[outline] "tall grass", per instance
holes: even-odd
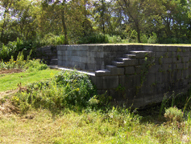
[[[19,93],[11,99],[15,105],[19,106],[22,112],[26,111],[30,108],[43,108],[48,109],[51,111],[55,112],[59,110],[67,108],[71,108],[76,110],[80,110],[84,107],[90,106],[89,105],[89,99],[95,95],[95,90],[91,82],[86,75],[80,74],[76,72],[62,72],[55,77],[55,78],[50,81],[44,82],[34,83],[30,85],[27,87],[27,91],[20,93]]]
[[[19,69],[31,71],[36,70],[43,70],[48,68],[48,66],[47,65],[42,63],[40,60],[41,59],[36,59],[30,60],[30,56],[32,52],[31,50],[30,54],[26,57],[28,58],[25,60],[24,59],[23,51],[21,52],[19,52],[16,59],[15,60],[13,56],[10,57],[12,58],[8,61],[6,62],[2,61],[4,60],[0,61],[0,70],[3,69]]]

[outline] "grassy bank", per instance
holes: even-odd
[[[19,90],[5,96],[0,95],[0,143],[34,143],[75,144],[73,143],[80,144],[89,143],[96,144],[98,143],[103,144],[122,144],[126,143],[131,144],[158,144],[191,143],[191,108],[190,106],[191,92],[176,98],[175,96],[170,99],[164,99],[162,103],[147,108],[143,110],[120,107],[114,107],[110,105],[110,98],[104,94],[102,95],[98,95],[95,88],[89,79],[87,75],[81,74],[74,71],[60,71],[47,69],[47,66],[43,64],[38,60],[18,60],[17,61],[11,60],[7,63],[1,62],[0,79],[0,90],[3,91],[10,89],[19,88]],[[4,73],[9,72],[16,70],[21,73]]]
[[[49,79],[53,77],[53,76],[59,72],[58,70],[47,69],[45,70],[40,71],[24,72],[8,74],[0,74],[0,92],[14,89],[18,88],[18,85],[25,86],[30,83],[38,82],[39,81]]]

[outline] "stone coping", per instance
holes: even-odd
[[[94,72],[90,72],[78,70],[70,68],[61,67],[56,65],[49,65],[48,64],[49,68],[53,69],[57,69],[65,71],[76,71],[80,73],[89,75],[90,76],[95,76],[95,73]]]

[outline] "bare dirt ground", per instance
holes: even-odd
[[[4,69],[0,70],[0,75],[3,74],[16,73],[22,72],[24,70],[18,69]]]
[[[8,100],[4,101],[6,102],[1,103],[2,102],[4,97],[10,97],[16,93],[25,89],[26,88],[24,88],[20,86],[21,87],[19,87],[15,90],[10,90],[2,92],[0,92],[0,118],[3,115],[1,114],[5,115],[13,113],[17,113],[19,112],[18,108],[17,108]],[[18,69],[1,69],[0,71],[0,75],[4,75],[9,74],[22,72],[24,70]]]

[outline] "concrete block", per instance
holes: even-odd
[[[111,75],[110,71],[106,69],[104,70],[99,70],[95,71],[95,76],[99,77],[100,76],[107,76]]]
[[[119,80],[118,76],[104,76],[103,79],[103,89],[110,89],[117,88],[119,85]]]
[[[135,59],[129,59],[127,60],[123,60],[125,66],[133,66],[137,65],[137,60]]]
[[[125,66],[124,62],[114,61],[112,61],[112,64],[118,67],[124,67]]]
[[[107,65],[106,67],[111,73],[111,75],[124,75],[124,68],[119,68],[115,66],[111,65]]]
[[[142,66],[135,66],[135,72],[136,74],[140,74],[142,70]]]
[[[173,63],[173,59],[171,58],[163,58],[162,61],[164,64],[169,64]]]
[[[185,69],[185,70],[189,68],[189,63],[185,63],[187,62],[183,63],[183,69]]]
[[[96,76],[91,76],[89,77],[92,83],[96,86],[97,82],[96,80],[97,80]]]
[[[155,78],[156,84],[161,84],[163,80],[163,74],[159,72],[158,73],[157,72],[155,76],[157,77]]]
[[[183,74],[182,70],[178,70],[176,74],[177,74],[177,80],[182,80],[183,78]]]
[[[178,60],[175,56],[173,59],[173,63],[178,63],[178,61],[179,59]],[[182,60],[179,61],[180,63],[181,61]]]
[[[183,78],[186,79],[189,77],[189,73],[188,70],[183,70]]]
[[[82,57],[86,57],[91,56],[88,51],[80,50],[78,51],[77,52],[76,56]],[[93,52],[92,51],[92,53],[93,53]]]
[[[164,57],[166,52],[162,51],[164,52],[155,52],[155,57]]]
[[[103,77],[96,77],[98,76],[94,77],[96,78],[95,82],[96,80],[96,88],[99,90],[103,90]]]
[[[151,55],[152,51],[130,51],[130,53],[135,54],[136,54],[136,58],[139,59],[141,59],[147,57],[151,57]]]
[[[63,66],[63,61],[59,60],[58,62],[58,66]]]
[[[148,97],[150,95],[155,95],[155,89],[153,87],[149,86],[145,86],[141,87],[141,94],[145,95],[144,96],[144,98]]]
[[[161,65],[154,65],[148,70],[150,74],[151,73],[155,73],[159,72],[160,68],[161,70]]]
[[[131,66],[132,67],[125,67],[125,74],[126,74],[130,75],[135,74],[135,67]]]
[[[181,70],[182,68],[183,70],[184,65],[182,63],[178,63],[177,65],[177,69]]]
[[[58,60],[61,61],[63,60],[63,56],[58,56]]]
[[[144,80],[144,81],[143,85],[146,86],[150,86],[154,84],[156,84],[156,75],[153,73],[149,73],[145,76],[143,76],[142,80]],[[145,81],[144,79],[145,77]]]
[[[166,71],[170,69],[171,69],[171,65],[169,64],[162,64],[162,68],[161,66],[162,70],[162,71]]]
[[[57,52],[58,53],[56,54],[61,56],[62,55],[62,51],[58,50]]]
[[[138,59],[138,65],[143,65],[147,62],[146,61],[145,59]]]
[[[182,63],[187,62],[185,63],[189,62],[189,57],[182,57],[181,60]]]

